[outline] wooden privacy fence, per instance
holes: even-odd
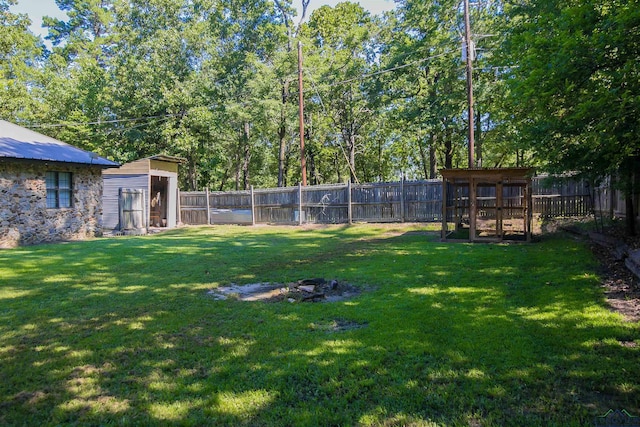
[[[593,199],[591,189],[587,181],[568,179],[567,178],[551,180],[546,176],[540,176],[532,179],[533,212],[547,218],[558,217],[574,217],[585,216],[591,214],[593,210]]]
[[[626,217],[626,212],[627,208],[624,193],[620,190],[614,188],[611,177],[607,177],[604,181],[594,188],[593,195],[593,203],[595,212],[606,217],[611,217],[622,218]],[[638,220],[640,220],[640,197],[636,196],[634,199],[634,211]]]
[[[181,222],[185,224],[283,224],[377,222],[442,222],[442,180],[424,180],[363,184],[341,184],[291,187],[223,192],[180,192],[180,204]],[[587,186],[577,181],[569,181],[553,186],[544,186],[541,178],[533,178],[533,208],[535,214],[551,217],[564,216],[582,216],[591,213],[591,196]],[[523,194],[508,194],[516,207]]]

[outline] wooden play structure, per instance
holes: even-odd
[[[468,169],[445,169],[440,171],[443,177],[442,186],[443,199],[442,236],[443,241],[456,240],[475,242],[500,242],[505,240],[522,241],[531,241],[532,206],[531,187],[532,168],[470,168]]]

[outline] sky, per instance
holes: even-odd
[[[59,10],[54,0],[18,0],[18,4],[10,8],[13,13],[27,13],[32,21],[31,30],[34,34],[44,37],[47,33],[42,27],[42,16],[48,16],[55,17],[63,20],[67,18],[66,14]],[[393,0],[351,0],[360,4],[369,11],[374,14],[379,14],[385,11],[392,10],[395,6]],[[311,0],[307,14],[307,18],[314,9],[324,5],[334,6],[342,0]],[[294,0],[293,3],[299,10],[301,4],[300,0]]]

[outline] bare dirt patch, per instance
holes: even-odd
[[[607,302],[611,309],[623,315],[627,321],[634,322],[640,321],[640,290],[637,279],[632,272],[627,269],[623,260],[616,259],[611,250],[596,243],[591,243],[591,250],[600,262],[600,275],[607,299]]]
[[[315,331],[328,332],[339,332],[346,331],[363,328],[367,326],[367,322],[359,322],[346,319],[339,318],[310,324],[310,329]]]
[[[215,288],[208,291],[208,295],[218,300],[235,299],[243,301],[286,302],[332,302],[345,300],[359,296],[363,289],[348,283],[334,279],[314,278],[300,280],[296,282],[284,283],[263,282],[250,284],[240,285],[233,283],[228,286]]]

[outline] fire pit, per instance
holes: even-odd
[[[350,284],[334,279],[315,278],[299,280],[297,282],[283,283],[264,282],[241,285],[233,283],[228,286],[220,287],[209,290],[207,294],[218,300],[235,299],[243,301],[255,301],[276,302],[287,301],[292,303],[297,302],[324,302],[339,301],[355,297],[361,293],[361,289]]]

